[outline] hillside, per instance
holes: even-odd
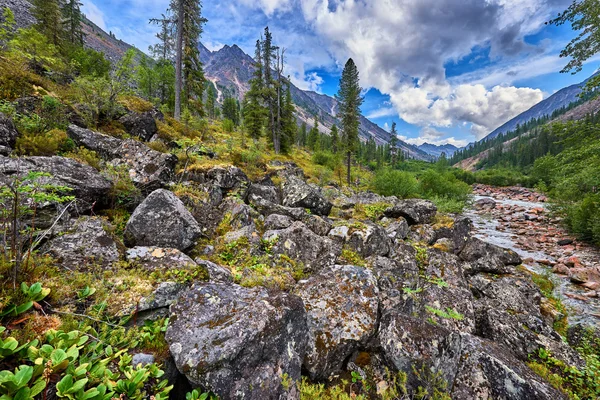
[[[226,45],[218,51],[212,52],[201,44],[201,59],[205,65],[204,69],[205,77],[215,85],[220,96],[230,95],[241,101],[244,95],[250,88],[250,81],[254,72],[254,62],[252,58],[236,45]],[[291,90],[292,98],[297,107],[296,115],[299,121],[311,126],[314,124],[314,116],[317,115],[321,124],[320,131],[327,134],[332,126],[339,123],[335,117],[337,110],[337,101],[332,97],[311,91],[304,91],[292,84]],[[363,140],[374,139],[377,144],[381,145],[389,142],[390,134],[386,131],[363,116],[361,116],[360,135]],[[415,146],[402,142],[400,142],[401,151],[418,160],[429,160],[430,156]]]
[[[560,90],[541,102],[507,122],[492,132],[481,141],[485,141],[493,139],[500,135],[516,129],[518,125],[522,125],[527,122],[547,115],[551,115],[555,111],[568,106],[572,103],[578,101],[583,87],[591,77],[581,83],[569,86]]]

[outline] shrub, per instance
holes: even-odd
[[[419,190],[419,183],[413,174],[407,172],[388,169],[382,169],[376,175],[373,184],[374,190],[378,193],[385,196],[396,196],[400,198],[404,198],[417,197]]]
[[[72,148],[73,142],[68,137],[65,131],[57,129],[54,129],[43,134],[31,133],[26,133],[19,136],[16,143],[16,151],[18,155],[39,156],[52,156],[64,151],[68,151]]]
[[[462,201],[466,201],[466,200],[471,192],[471,187],[467,184],[458,180],[453,174],[448,172],[442,173],[432,170],[428,170],[420,176],[419,180],[421,189],[421,193],[431,196],[445,197],[451,199]]]
[[[66,153],[65,156],[76,160],[82,163],[90,166],[96,169],[96,170],[100,170],[102,163],[102,161],[95,151],[88,149],[84,147],[79,147],[73,151]]]
[[[226,120],[223,120],[223,130],[228,133],[232,133],[234,131],[235,127],[234,122],[228,119],[224,119]]]

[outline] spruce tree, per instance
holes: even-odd
[[[331,129],[331,147],[332,151],[334,154],[338,152],[339,148],[340,140],[337,125],[334,124]]]
[[[296,136],[297,128],[294,115],[295,108],[292,100],[291,91],[291,84],[287,81],[286,93],[282,109],[282,132],[281,151],[284,153],[288,153],[291,149],[292,144],[295,142]]]
[[[297,136],[297,145],[300,147],[306,147],[307,145],[307,123],[303,122],[300,128],[300,130]]]
[[[390,142],[390,150],[391,162],[392,166],[395,166],[397,162],[398,142],[397,132],[396,127],[396,122],[393,122],[390,134],[391,134]]]
[[[250,136],[256,141],[261,136],[265,117],[265,110],[262,104],[264,84],[262,49],[262,44],[260,40],[257,40],[254,62],[254,75],[250,82],[251,86],[249,91],[245,94],[243,112],[244,124]]]
[[[307,142],[307,144],[308,148],[314,151],[315,151],[319,150],[319,123],[318,118],[315,114],[314,120],[314,124],[308,135]]]
[[[339,103],[339,114],[343,135],[343,146],[346,154],[347,172],[347,184],[351,185],[351,164],[352,156],[356,151],[359,139],[360,107],[364,101],[361,95],[362,88],[359,83],[359,72],[353,60],[349,59],[344,68],[336,97]]]
[[[276,56],[277,47],[273,45],[273,39],[268,27],[266,27],[264,33],[264,38],[262,42],[262,67],[264,75],[262,95],[264,103],[268,112],[268,130],[270,133],[270,139],[275,148],[276,153],[277,151],[278,140],[277,113],[277,81],[274,80],[272,72],[273,68],[273,61],[275,60]]]
[[[81,26],[83,19],[81,11],[82,3],[78,0],[66,0],[63,6],[62,10],[64,30],[64,35],[65,39],[70,45],[79,47],[84,45],[84,34]]]
[[[214,86],[212,82],[209,82],[208,93],[207,91],[206,110],[207,114],[209,118],[214,119],[215,117],[216,94]]]
[[[35,26],[38,31],[48,38],[49,42],[58,47],[61,43],[62,27],[62,18],[61,5],[59,0],[32,0],[31,14],[36,18],[37,22]]]
[[[240,121],[239,120],[239,109],[237,101],[233,97],[229,97],[224,100],[222,108],[222,115],[224,119],[228,119],[234,123],[234,126],[238,126]]]

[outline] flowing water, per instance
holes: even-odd
[[[600,326],[600,298],[588,298],[584,300],[580,298],[575,298],[571,296],[582,296],[587,291],[580,286],[574,284],[566,277],[553,275],[550,268],[537,262],[524,265],[531,271],[540,274],[551,274],[550,279],[555,283],[555,295],[560,298],[569,311],[569,324],[581,323]],[[472,208],[465,213],[473,222],[475,236],[489,243],[513,250],[525,259],[556,261],[554,257],[542,251],[533,251],[523,249],[517,245],[518,233],[508,227],[499,230],[500,222],[492,213],[481,213]],[[493,199],[498,205],[509,206],[517,206],[525,209],[524,213],[535,208],[546,208],[545,204],[533,202],[504,199],[496,199],[491,197],[478,195],[473,197],[474,201],[485,199]]]

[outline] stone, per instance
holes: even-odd
[[[255,208],[258,212],[264,216],[268,216],[272,214],[277,214],[289,217],[296,221],[301,221],[305,219],[309,216],[308,212],[302,208],[298,208],[288,207],[271,202],[259,196],[253,195],[248,195],[248,201],[251,206]]]
[[[383,315],[391,312],[394,313],[401,309],[412,309],[416,300],[416,296],[412,296],[404,289],[418,290],[419,269],[416,263],[415,258],[416,253],[412,246],[406,245],[402,245],[396,250],[395,259],[384,257],[373,257],[368,259],[368,264],[377,280],[379,291],[380,313]]]
[[[124,127],[128,134],[139,137],[141,139],[146,142],[150,141],[155,134],[157,134],[158,130],[156,122],[154,118],[154,113],[151,111],[142,113],[132,112],[120,118],[119,121]]]
[[[134,354],[132,358],[131,365],[136,366],[140,365],[143,367],[155,363],[155,359],[154,355],[150,354],[140,353],[136,353],[138,354]]]
[[[319,236],[310,230],[306,225],[301,222],[296,222],[288,228],[281,230],[266,231],[263,236],[263,240],[272,241],[274,244],[271,251],[275,255],[285,255],[293,260],[302,264],[307,271],[317,271],[328,265],[334,264],[337,257],[341,252],[341,246],[336,245],[331,239]]]
[[[8,155],[12,150],[15,146],[18,132],[11,119],[2,113],[0,113],[0,147],[7,149],[0,153],[0,155]]]
[[[410,229],[409,225],[405,218],[400,217],[387,226],[385,230],[388,236],[392,241],[399,240],[405,240],[408,236]]]
[[[202,267],[206,268],[211,282],[233,282],[233,276],[230,270],[222,266],[209,261],[198,258],[195,259],[196,264]]]
[[[496,201],[491,198],[488,197],[477,200],[475,203],[475,208],[478,209],[489,209],[487,210],[494,209],[496,206]]]
[[[418,199],[409,199],[400,201],[395,205],[385,210],[384,215],[389,218],[395,218],[404,217],[410,225],[418,225],[431,223],[437,213],[437,208],[431,201]]]
[[[76,197],[76,202],[70,211],[74,214],[84,214],[95,208],[100,209],[109,203],[109,194],[113,185],[95,169],[69,158],[55,156],[51,157],[31,157],[9,158],[0,156],[0,182],[13,180],[15,176],[23,177],[32,172],[42,172],[50,174],[50,177],[40,177],[37,183],[68,187],[72,190],[63,194]]]
[[[511,250],[502,248],[498,246],[485,242],[479,238],[471,237],[466,241],[464,246],[459,255],[462,260],[467,262],[464,269],[467,274],[473,275],[477,273],[484,272],[496,274],[506,274],[515,272],[513,266],[521,264],[522,260],[520,256],[515,252]]]
[[[322,194],[306,183],[301,179],[293,175],[287,176],[282,188],[283,196],[283,205],[288,207],[309,209],[313,214],[321,216],[328,216],[332,208],[332,204],[324,198]]]
[[[565,246],[573,244],[574,241],[571,239],[563,239],[561,240],[560,240],[556,243],[560,246]]]
[[[218,166],[205,170],[194,171],[189,174],[188,179],[197,183],[204,184],[209,184],[217,186],[222,192],[223,196],[224,196],[230,193],[238,193],[242,199],[246,197],[246,193],[250,185],[250,180],[242,170],[234,166],[222,167]]]
[[[305,281],[301,281],[294,291],[303,301],[307,313],[308,329],[308,350],[304,359],[304,366],[312,380],[324,380],[340,372],[346,359],[355,351],[366,344],[375,333],[378,319],[378,292],[377,282],[371,271],[361,267],[336,265],[323,270]]]
[[[409,241],[417,243],[421,243],[427,245],[433,245],[436,240],[436,233],[434,229],[431,225],[414,225],[410,227],[408,237]]]
[[[171,269],[190,269],[196,266],[196,262],[179,250],[171,248],[151,247],[144,247],[140,246],[126,250],[126,258],[129,263],[134,266],[149,271],[163,271]]]
[[[132,316],[132,319],[138,324],[143,325],[144,321],[150,320],[152,321],[167,317],[169,314],[169,308],[177,299],[181,292],[185,289],[185,285],[175,282],[166,281],[168,282],[161,282],[151,294],[140,299],[137,304],[131,306],[122,311],[119,316]]]
[[[293,219],[287,216],[276,214],[271,214],[266,218],[264,222],[264,226],[265,230],[275,230],[286,229],[294,223]]]
[[[277,189],[274,185],[268,185],[256,184],[252,183],[248,190],[248,195],[257,196],[276,204],[281,204],[281,200],[280,195]]]
[[[109,223],[99,218],[93,217],[80,217],[68,231],[52,239],[42,247],[42,252],[51,255],[56,261],[60,265],[69,269],[82,271],[96,267],[108,268],[122,259],[123,247],[110,232],[113,230]]]
[[[142,143],[132,139],[123,140],[76,126],[71,124],[66,131],[77,146],[81,146],[94,151],[102,158],[114,166],[126,168],[133,183],[145,193],[164,187],[174,179],[175,167],[178,161],[176,155],[162,153],[154,150]]]
[[[391,247],[391,242],[386,232],[381,226],[369,221],[361,222],[352,220],[346,225],[338,226],[331,231],[329,237],[337,241],[341,244],[344,244],[360,255],[365,258],[372,256],[385,256],[389,254]]]
[[[253,400],[299,398],[296,383],[301,377],[301,367],[305,352],[308,334],[304,305],[299,297],[283,293],[270,295],[264,288],[244,288],[235,284],[209,283],[199,283],[183,293],[175,305],[171,305],[170,322],[165,337],[177,367],[195,387],[201,387],[214,393],[221,398]],[[290,385],[281,385],[285,375],[290,381]]]
[[[202,233],[199,225],[181,201],[172,192],[162,189],[158,189],[150,194],[134,211],[126,225],[124,235],[127,247],[144,246],[152,246],[172,248],[184,251],[193,246]]]

